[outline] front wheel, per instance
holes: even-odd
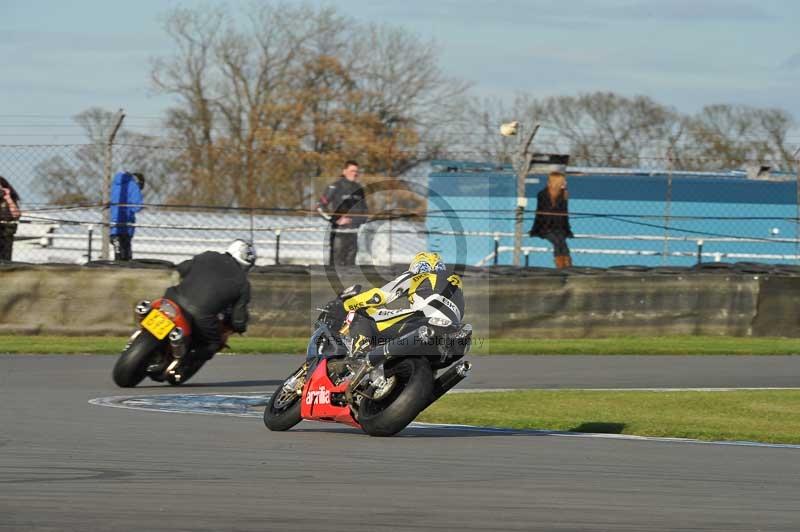
[[[427,406],[433,391],[433,373],[427,360],[423,358],[409,357],[401,360],[385,370],[386,378],[394,377],[396,381],[389,394],[379,400],[361,399],[358,411],[358,421],[366,433],[372,436],[391,436],[403,430]]]
[[[273,431],[287,431],[301,421],[301,394],[308,370],[307,365],[304,365],[299,369],[275,390],[266,406],[264,414],[264,422],[267,428]]]
[[[122,353],[115,364],[112,374],[114,382],[121,387],[134,387],[138,384],[145,378],[148,363],[159,346],[161,342],[147,332],[140,331]]]

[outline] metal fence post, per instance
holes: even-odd
[[[794,154],[797,175],[796,182],[796,217],[795,254],[796,259],[800,264],[800,148],[798,148]]]
[[[499,263],[499,247],[500,237],[497,235],[495,235],[494,240],[494,264],[496,267]]]
[[[89,224],[88,228],[88,232],[87,255],[87,262],[91,262],[92,258],[92,246],[93,230],[93,226]]]
[[[670,148],[667,153],[668,175],[665,208],[664,239],[662,255],[662,265],[668,264],[669,258],[669,233],[671,214],[672,186],[673,180],[672,148]]]
[[[280,264],[280,243],[281,231],[282,230],[279,229],[275,230],[276,241],[275,248],[275,264],[278,265]]]
[[[105,153],[103,182],[102,195],[103,208],[102,225],[102,235],[101,258],[105,260],[109,258],[110,236],[110,202],[112,163],[112,148],[114,139],[121,125],[125,115],[121,108],[115,116],[115,121],[110,134],[107,140]]]
[[[701,264],[702,262],[702,253],[704,241],[701,239],[697,241],[697,264]]]
[[[513,167],[517,175],[516,188],[516,198],[515,221],[513,255],[513,266],[519,266],[522,243],[523,224],[524,212],[527,205],[527,198],[525,194],[525,180],[533,165],[533,155],[532,146],[533,140],[541,125],[537,123],[526,137],[522,135],[523,126],[518,123],[512,126],[513,133],[509,132],[510,135],[516,135],[518,128],[520,132],[518,149],[513,158]]]

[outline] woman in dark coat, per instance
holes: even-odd
[[[12,250],[14,238],[17,228],[17,221],[20,217],[19,200],[19,196],[14,188],[4,177],[0,176],[0,260],[10,261],[12,256]]]
[[[565,173],[557,172],[551,172],[548,177],[547,184],[538,194],[535,221],[528,235],[534,237],[539,237],[549,241],[553,246],[554,260],[557,268],[566,268],[572,266],[569,247],[566,239],[574,236],[571,230],[568,215],[568,196]]]

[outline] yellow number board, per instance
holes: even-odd
[[[175,325],[164,313],[156,309],[152,309],[146,317],[141,322],[142,327],[148,331],[159,340],[163,339],[173,329]]]

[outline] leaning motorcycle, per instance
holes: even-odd
[[[329,310],[342,302],[335,300],[323,308],[315,324],[316,328],[310,339],[304,364],[284,381],[271,396],[264,413],[264,423],[272,431],[286,431],[304,419],[343,423],[360,429],[372,436],[391,436],[402,430],[424,410],[467,376],[471,366],[469,362],[461,360],[471,347],[472,326],[468,324],[443,323],[434,318],[425,323],[417,322],[410,332],[379,345],[364,354],[353,355],[352,344],[338,334],[339,322]],[[362,310],[349,312],[344,320],[349,324]],[[436,377],[435,372],[445,370]]]
[[[178,385],[187,381],[199,368],[201,364],[189,375],[176,374],[175,370],[192,345],[192,331],[190,318],[175,301],[164,297],[151,301],[144,300],[138,303],[134,311],[139,327],[132,335],[114,366],[112,374],[114,382],[121,387],[134,387],[147,377],[158,382],[167,382],[172,385]],[[226,342],[231,330],[223,325],[224,320],[220,316],[220,324],[223,340]]]

